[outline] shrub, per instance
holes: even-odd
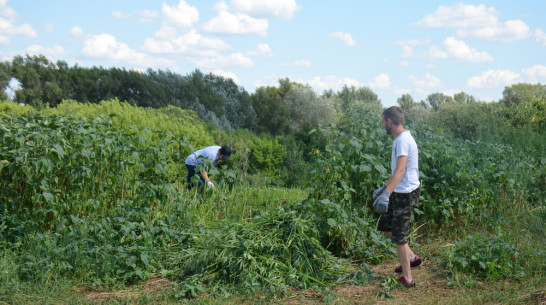
[[[521,276],[521,266],[519,262],[519,254],[512,245],[499,236],[494,236],[488,237],[481,233],[468,236],[463,240],[456,243],[455,246],[448,249],[444,257],[444,262],[447,266],[448,270],[452,277],[456,278],[462,274],[467,274],[475,277],[479,279],[495,280],[509,278],[517,278]]]

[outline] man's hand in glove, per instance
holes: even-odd
[[[373,204],[377,212],[384,213],[386,213],[388,209],[390,193],[384,192],[376,198]]]
[[[372,197],[374,198],[372,199],[376,199],[386,188],[386,185],[384,185],[374,191]]]
[[[207,182],[207,187],[211,188],[212,189],[216,188],[215,187],[215,185],[210,181]]]

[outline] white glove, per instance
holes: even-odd
[[[213,183],[211,182],[213,181],[208,181],[207,183],[207,187],[214,189],[215,187]]]

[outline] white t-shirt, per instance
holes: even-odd
[[[198,160],[198,157],[203,156],[203,157],[211,159],[214,165],[216,165],[218,161],[218,153],[221,148],[220,146],[210,146],[197,151],[196,151],[189,155],[185,161],[185,164],[193,166],[197,166],[199,162],[200,163],[203,163],[203,161]]]
[[[394,140],[392,149],[391,162],[391,174],[394,175],[397,157],[402,156],[407,156],[406,169],[401,181],[394,190],[394,192],[401,193],[410,193],[419,187],[420,183],[419,179],[418,160],[418,149],[415,141],[410,132],[407,130],[403,132]]]

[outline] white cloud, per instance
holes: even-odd
[[[427,64],[426,63],[425,68],[430,69],[435,69],[436,67],[436,65],[432,64]]]
[[[413,85],[416,89],[416,91],[422,93],[430,90],[431,89],[437,89],[442,87],[442,83],[440,79],[434,76],[429,73],[425,73],[427,74],[422,78],[417,77],[413,75],[409,75],[409,80]]]
[[[175,53],[180,53],[188,50],[186,49],[177,49],[171,41],[165,40],[160,40],[152,38],[149,38],[145,39],[144,43],[141,47],[141,51],[142,50],[149,53],[159,54],[164,53],[162,54]]]
[[[8,7],[7,6],[7,0],[0,0],[0,17],[5,17],[9,19],[15,18],[17,15],[17,13],[12,8]]]
[[[445,49],[440,48],[436,46],[432,46],[426,51],[422,55],[429,58],[434,59],[442,59],[453,58],[464,61],[475,62],[482,62],[493,61],[493,59],[488,53],[484,52],[479,52],[469,46],[464,42],[456,39],[452,37],[447,37],[443,42]]]
[[[268,44],[259,44],[256,49],[251,50],[246,52],[246,55],[251,56],[259,56],[274,57],[273,51],[272,50]]]
[[[177,6],[172,7],[163,2],[162,7],[162,12],[166,19],[166,22],[170,25],[185,29],[190,27],[194,24],[199,20],[199,12],[196,7],[187,4],[184,0],[180,0]]]
[[[402,54],[400,56],[401,58],[405,58],[412,57],[414,55],[414,51],[412,47],[408,45],[406,45],[402,47]]]
[[[191,30],[191,31],[179,37],[175,40],[178,45],[186,46],[195,46],[199,48],[205,49],[224,50],[232,49],[233,48],[222,40],[217,38],[208,38],[198,34],[195,30]]]
[[[142,23],[150,22],[154,19],[158,18],[159,15],[157,11],[149,10],[137,10],[136,12],[139,17],[139,19],[138,21]]]
[[[529,28],[525,23],[520,20],[509,20],[502,24],[497,24],[480,28],[468,29],[461,29],[456,32],[461,37],[470,37],[482,39],[492,41],[504,42],[508,42],[520,39],[524,39],[531,36],[531,32]]]
[[[13,36],[24,36],[32,38],[37,38],[37,33],[32,26],[26,23],[21,25],[17,24],[16,19],[18,15],[12,8],[7,6],[7,0],[0,0],[0,44],[5,45],[11,44],[10,38]]]
[[[411,94],[412,90],[407,88],[394,88],[393,93],[396,95],[400,95],[400,96],[404,94]]]
[[[333,32],[335,33],[330,33],[328,36],[328,38],[332,38],[341,40],[346,46],[354,46],[357,44],[350,33],[337,32]]]
[[[43,26],[43,27],[45,31],[50,32],[54,32],[55,30],[54,24],[50,23],[48,23]]]
[[[476,6],[459,3],[451,7],[441,6],[433,13],[425,16],[423,20],[413,24],[414,26],[428,28],[454,28],[458,29],[457,34],[460,37],[472,37],[491,41],[506,42],[527,38],[531,36],[530,28],[521,20],[508,20],[503,23],[498,20],[499,14],[495,8],[491,7],[487,7],[483,4]]]
[[[546,48],[546,34],[540,29],[536,29],[534,33],[536,40],[539,46],[544,47]]]
[[[299,8],[295,0],[232,0],[230,3],[234,11],[242,12],[250,15],[268,18],[276,18],[289,19],[293,18],[294,14]]]
[[[404,46],[415,46],[429,43],[429,40],[419,39],[412,39],[410,40],[399,40],[394,42],[395,45]]]
[[[546,66],[544,65],[536,65],[525,69],[523,69],[521,73],[526,76],[525,77],[526,81],[533,82],[531,83],[540,82],[546,82]]]
[[[332,90],[339,91],[345,84],[349,87],[353,86],[357,87],[361,87],[361,85],[358,81],[351,78],[345,77],[339,77],[332,75],[324,77],[316,76],[310,80],[306,81],[299,80],[298,82],[308,84],[316,91],[320,90],[321,91],[332,89]]]
[[[72,33],[70,34],[76,37],[80,37],[83,36],[83,31],[80,27],[76,26],[75,26],[71,29],[70,33]]]
[[[193,58],[193,62],[199,66],[204,67],[227,67],[231,66],[248,67],[254,67],[254,62],[250,58],[245,56],[241,53],[234,53],[227,56],[219,55],[215,57],[202,57],[194,59]]]
[[[443,50],[436,46],[431,46],[428,51],[426,51],[424,55],[425,57],[429,57],[433,59],[441,59],[448,58],[449,56],[449,54],[444,50]]]
[[[178,33],[177,29],[165,23],[163,23],[159,30],[154,34],[155,37],[161,40],[167,40],[174,39],[177,37]]]
[[[195,30],[192,30],[184,35],[165,40],[151,38],[147,38],[141,48],[144,51],[151,53],[184,53],[202,50],[228,50],[233,48],[222,40],[217,38],[208,38],[201,35]]]
[[[312,65],[310,60],[295,60],[297,61],[290,62],[286,62],[281,64],[282,66],[297,67],[311,67]]]
[[[496,88],[505,86],[513,83],[520,79],[520,75],[512,71],[508,70],[489,70],[482,73],[481,75],[472,77],[467,80],[467,86],[470,88]]]
[[[384,73],[377,75],[368,85],[370,88],[375,89],[388,89],[391,87],[391,83],[390,79],[388,75]]]
[[[63,47],[58,45],[51,48],[45,48],[41,46],[37,45],[32,45],[27,48],[27,53],[32,54],[38,55],[41,54],[48,56],[57,56],[64,55],[65,51]]]
[[[254,89],[253,87],[252,90],[254,90],[257,88],[261,87],[265,87],[269,86],[270,87],[274,87],[278,86],[278,79],[282,78],[281,77],[276,75],[265,75],[267,76],[263,76],[268,80],[266,81],[260,79],[253,82]],[[246,89],[250,89],[252,88],[248,88]]]
[[[114,18],[125,19],[133,21],[140,23],[147,23],[151,22],[159,16],[159,15],[157,11],[149,10],[137,10],[136,9],[135,14],[127,13],[120,11],[115,11],[111,14]]]
[[[145,67],[166,66],[175,66],[176,62],[172,60],[168,60],[160,58],[152,58],[148,55],[144,53],[138,52],[132,49],[126,44],[117,42],[115,37],[109,34],[101,34],[99,35],[90,35],[84,42],[82,53],[87,56],[95,58],[102,58],[111,60],[120,61]]]
[[[439,6],[437,10],[432,14],[426,15],[424,19],[412,25],[427,28],[472,28],[489,26],[497,24],[498,20],[498,13],[493,7],[486,8],[484,4],[477,6],[471,5],[467,5],[463,3],[459,3],[451,7],[443,6]]]
[[[444,45],[448,53],[453,57],[460,60],[466,61],[477,62],[491,61],[494,59],[490,55],[485,52],[479,52],[472,48],[462,41],[457,40],[453,37],[449,37],[444,41]]]
[[[266,36],[269,25],[268,19],[257,19],[241,13],[237,13],[233,14],[226,11],[219,11],[218,16],[210,20],[203,25],[203,29],[207,32],[214,33],[237,34],[252,34],[262,36]]]
[[[212,74],[224,77],[225,78],[232,79],[236,84],[240,83],[240,80],[235,73],[230,72],[219,69],[211,71]]]
[[[20,25],[16,25],[14,20],[7,19],[0,17],[0,35],[7,36],[26,36],[32,38],[37,38],[37,33],[31,25],[27,24]]]
[[[115,37],[109,34],[102,34],[98,35],[92,35],[84,41],[84,45],[81,53],[91,57],[114,59],[119,60],[126,60],[131,58],[138,59],[143,59],[147,54],[137,52],[133,50],[126,44],[117,42]]]
[[[229,6],[223,1],[220,1],[215,4],[213,8],[218,11],[227,11],[229,10]]]
[[[121,11],[115,11],[110,14],[115,18],[123,19],[127,19],[131,17],[131,15],[129,14],[127,14]]]

